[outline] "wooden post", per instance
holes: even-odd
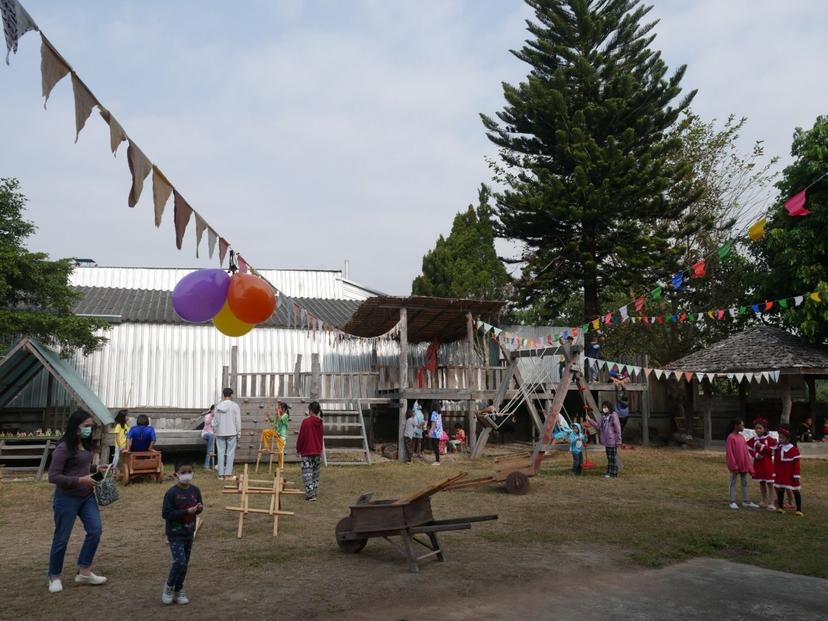
[[[712,403],[713,405],[712,392],[710,383],[709,381],[702,384],[705,397],[704,426],[704,436],[703,445],[705,449],[709,449],[711,447],[712,435]]]
[[[234,393],[238,393],[238,375],[239,371],[238,362],[238,346],[234,345],[231,349],[231,354],[230,377],[229,387],[233,389]]]
[[[51,373],[48,373],[47,386],[46,406],[43,412],[42,419],[41,430],[45,432],[47,426],[47,422],[49,413],[52,408],[53,396],[53,385],[54,379]]]
[[[400,395],[400,402],[398,426],[398,461],[403,462],[405,459],[404,434],[405,419],[407,410],[408,368],[408,360],[409,348],[407,330],[407,308],[400,308],[400,348],[399,371]]]
[[[295,363],[293,377],[293,387],[292,396],[303,396],[301,386],[301,372],[302,354],[297,354],[297,358]]]
[[[787,425],[790,425],[790,417],[792,406],[790,376],[784,374],[781,378],[781,388],[782,410],[780,423]]]
[[[809,376],[806,380],[808,388],[808,401],[809,399],[808,413],[812,420],[813,430],[817,431],[816,410],[816,397],[815,378]]]
[[[474,321],[471,313],[466,313],[467,327],[467,363],[466,367],[467,387],[472,396],[476,390],[482,389],[481,387],[472,385],[476,378],[474,363]],[[474,399],[469,399],[468,403],[467,422],[468,436],[467,434],[469,448],[473,453],[476,443],[476,403]]]
[[[320,398],[321,386],[321,368],[319,360],[319,353],[311,353],[311,378],[310,395],[311,399],[316,400]]]
[[[641,414],[642,436],[642,445],[646,447],[650,444],[649,431],[650,407],[651,394],[650,396],[650,377],[645,373],[645,380],[646,388],[641,394]],[[649,357],[645,355],[644,366],[649,367]]]

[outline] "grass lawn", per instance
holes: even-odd
[[[461,470],[480,477],[492,471],[491,462],[448,461],[438,468],[423,463],[410,466],[388,463],[373,466],[323,469],[318,503],[307,503],[300,497],[288,497],[285,508],[297,513],[280,521],[280,537],[272,539],[269,518],[252,515],[246,519],[244,540],[235,539],[236,515],[222,509],[238,502],[238,497],[220,495],[221,483],[198,469],[195,479],[206,499],[205,524],[196,541],[186,587],[193,601],[187,613],[207,615],[242,609],[251,615],[282,612],[281,618],[321,618],[366,606],[474,596],[493,588],[520,588],[521,583],[554,576],[564,584],[590,572],[655,567],[698,556],[716,557],[828,579],[828,460],[803,460],[802,470],[805,519],[755,510],[729,511],[726,500],[727,478],[724,456],[669,449],[621,451],[623,469],[618,480],[604,480],[600,467],[579,478],[568,475],[568,454],[548,460],[526,496],[510,496],[497,486],[438,493],[432,500],[436,519],[497,512],[500,520],[474,525],[471,531],[442,535],[447,563],[424,562],[420,575],[409,574],[400,553],[381,540],[373,538],[358,556],[338,552],[333,529],[362,491],[374,491],[377,498],[395,498]],[[0,618],[54,618],[52,601],[59,601],[66,618],[148,606],[158,618],[172,618],[175,610],[161,608],[158,600],[170,562],[160,512],[162,495],[171,483],[139,483],[121,489],[121,501],[103,509],[104,533],[94,569],[110,578],[110,584],[94,592],[68,583],[83,534],[78,523],[67,553],[63,594],[48,595],[45,574],[52,531],[51,484],[17,482],[0,484],[0,530],[3,548],[0,583],[7,586]],[[300,483],[297,466],[289,466],[287,479]],[[603,468],[604,457],[593,450],[589,456]],[[758,486],[751,485],[752,500],[758,500]]]

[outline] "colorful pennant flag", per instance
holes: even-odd
[[[718,257],[720,260],[725,258],[730,255],[733,247],[733,240],[727,240],[718,250]]]
[[[817,291],[810,293],[809,298],[814,301],[818,303],[822,301],[820,295],[818,291]]]
[[[806,216],[811,214],[812,212],[804,207],[806,200],[806,194],[807,190],[802,190],[784,202],[784,207],[787,211],[789,216],[795,217],[798,216]]]
[[[706,273],[705,258],[695,263],[692,267],[692,273],[693,277],[698,278],[704,277]]]
[[[644,301],[644,296],[640,296],[634,301],[634,305],[635,311],[640,313],[642,310],[644,306],[645,300]]]
[[[193,212],[190,206],[178,192],[174,190],[174,221],[176,241],[176,245],[179,250],[181,249],[185,231]],[[132,146],[130,142],[130,147]]]
[[[765,232],[766,218],[761,218],[760,220],[751,226],[748,230],[748,235],[751,240],[756,241],[760,240],[765,236]]]
[[[651,291],[650,295],[653,300],[660,300],[662,296],[662,288],[660,287],[656,287],[655,289]]]
[[[684,279],[684,272],[679,272],[673,276],[671,282],[674,289],[679,290],[681,289]]]
[[[132,176],[132,183],[128,198],[128,205],[132,208],[138,203],[143,187],[144,181],[152,169],[152,164],[150,161],[132,140],[128,140],[127,159],[130,172]],[[181,249],[180,242],[177,249]]]

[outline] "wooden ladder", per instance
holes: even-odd
[[[327,410],[323,415],[324,427],[322,461],[325,466],[334,465],[371,465],[370,451],[365,426],[361,400],[343,402],[348,409],[340,410]],[[348,455],[353,455],[359,453],[359,459],[349,461],[343,458]],[[346,420],[336,422],[330,421],[330,417],[342,417]],[[334,456],[334,459],[329,459],[329,455]],[[362,446],[354,446],[357,442]]]
[[[4,462],[9,461],[27,461],[29,462],[38,461],[38,465],[12,466],[6,464],[4,469],[6,473],[17,472],[35,472],[35,476],[38,481],[42,479],[50,452],[55,446],[52,440],[46,440],[45,444],[41,443],[33,444],[6,444],[6,440],[0,440],[0,461]],[[40,451],[39,455],[36,451]]]

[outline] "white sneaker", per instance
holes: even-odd
[[[732,502],[729,504],[729,508],[733,510],[738,510],[739,508],[738,504],[736,502]]]
[[[186,605],[190,603],[189,599],[183,591],[183,590],[174,593],[174,600],[175,604],[182,605]]]
[[[175,593],[172,587],[171,587],[165,583],[164,589],[162,593],[162,597],[161,600],[163,604],[168,605],[173,604],[175,597]]]
[[[92,585],[101,585],[107,582],[107,578],[90,572],[91,573],[87,575],[77,574],[75,577],[75,581],[76,583]]]
[[[742,503],[742,507],[747,508],[760,508],[758,507],[760,506],[755,503],[747,501]]]
[[[57,593],[62,591],[63,587],[62,583],[60,579],[50,579],[49,582],[48,589],[50,593]]]
[[[436,461],[431,464],[433,466],[440,466],[441,464],[441,463]]]

